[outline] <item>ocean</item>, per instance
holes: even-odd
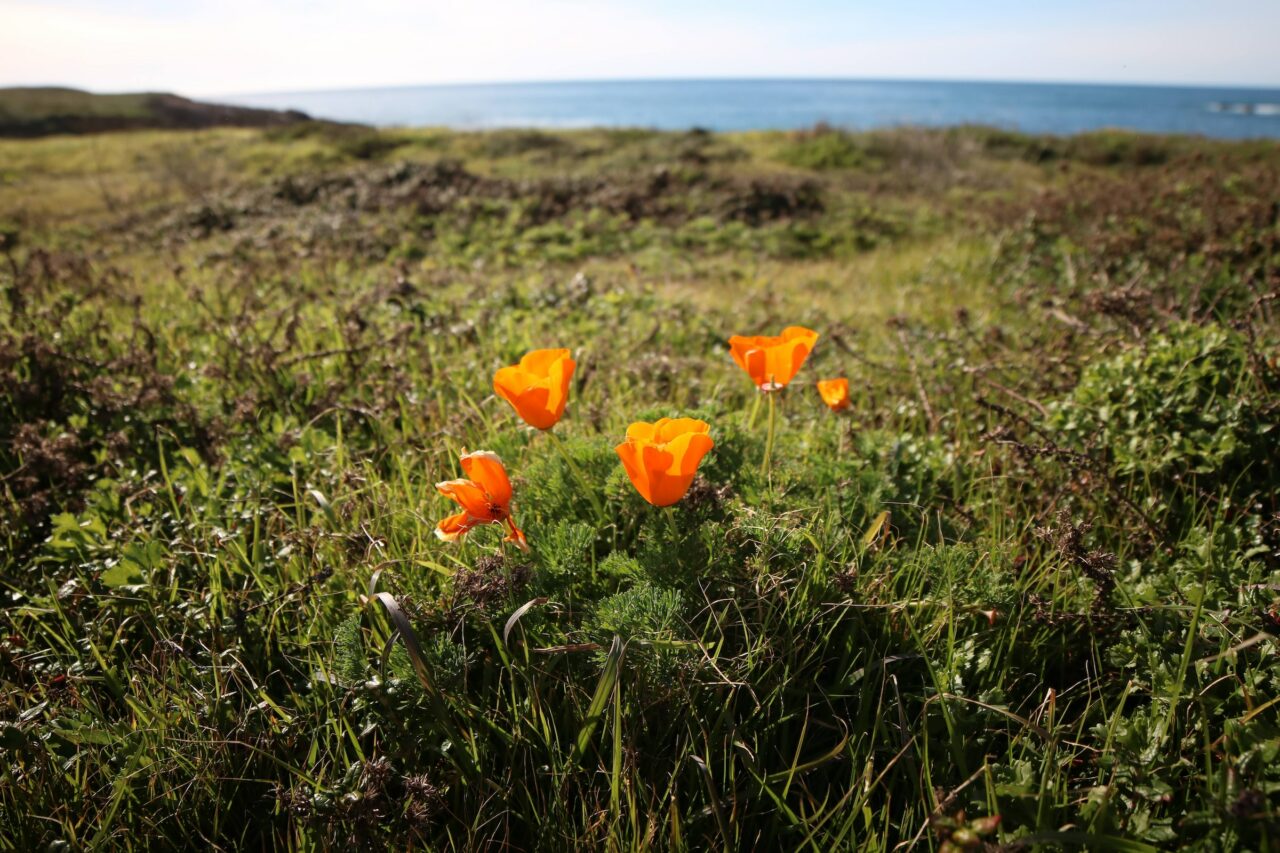
[[[1065,134],[1108,128],[1201,135],[1225,138],[1280,137],[1280,89],[1019,83],[834,80],[665,80],[659,81],[584,82],[441,85],[228,96],[219,100],[251,106],[300,109],[316,117],[382,126],[446,126],[458,128],[623,126],[668,129],[706,128],[712,130],[795,129],[823,122],[855,130],[904,125],[933,126],[980,124],[1029,132]]]

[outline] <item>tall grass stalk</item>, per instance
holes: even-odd
[[[771,472],[771,459],[775,441],[776,421],[776,410],[777,406],[775,398],[779,392],[775,390],[766,392],[768,400],[767,437],[760,470],[763,477],[768,477]]]

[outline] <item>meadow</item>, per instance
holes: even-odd
[[[353,849],[666,850],[1275,849],[1280,842],[1280,439],[1280,151],[1275,144],[1105,133],[1058,139],[984,129],[711,133],[386,130],[311,123],[264,130],[152,131],[0,142],[0,849]],[[683,499],[666,508],[645,502],[614,452],[634,421],[700,418],[714,443]],[[460,455],[480,449],[502,457],[527,553],[490,525],[442,542],[436,525],[458,509],[435,485],[461,477]],[[494,389],[495,372],[540,348],[568,348],[576,362],[564,415],[547,431],[530,428]],[[731,335],[776,334],[791,325],[819,333],[795,379],[766,398],[730,355]],[[849,407],[830,410],[814,383],[847,377]]]

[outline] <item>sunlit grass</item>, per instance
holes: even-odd
[[[959,842],[1144,850],[1178,844],[1266,850],[1276,842],[1277,469],[1274,211],[1280,166],[1250,146],[1151,140],[1139,152],[1127,138],[1054,143],[987,132],[898,131],[848,140],[884,165],[796,166],[792,135],[392,131],[393,143],[313,128],[299,134],[223,131],[0,143],[0,224],[17,239],[0,258],[0,721],[0,847],[164,847],[881,850]],[[614,450],[631,423],[679,415],[707,422],[714,443],[683,501],[651,507],[628,479]],[[435,526],[456,509],[434,485],[459,476],[462,450],[496,452],[512,476],[514,513],[531,551],[502,550],[502,527],[480,525],[455,544],[438,541]],[[566,410],[549,435],[529,428],[493,390],[493,374],[535,348],[569,347],[576,362]],[[819,331],[817,346],[777,401],[776,443],[765,467],[767,407],[727,351],[730,334],[773,333],[793,323]],[[851,407],[830,412],[813,382],[848,377]]]

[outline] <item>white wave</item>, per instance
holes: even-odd
[[[1206,106],[1208,110],[1214,112],[1222,112],[1240,115],[1275,116],[1280,116],[1280,103],[1256,102],[1221,102],[1213,101]]]

